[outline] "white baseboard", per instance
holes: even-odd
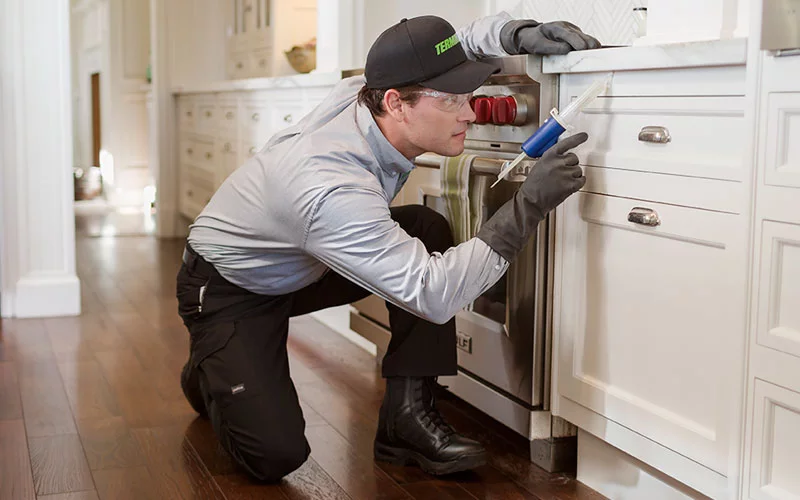
[[[375,344],[365,339],[360,335],[349,328],[349,321],[350,305],[343,305],[309,313],[311,316],[335,331],[353,343],[374,356],[377,350]]]
[[[80,294],[80,282],[76,275],[68,274],[57,274],[55,275],[27,276],[17,282],[14,300],[14,309],[11,314],[15,317],[20,318],[52,317],[59,316],[75,316],[81,313]]]
[[[708,498],[592,435],[584,430],[578,430],[578,462],[577,479],[606,497],[617,500],[708,500]]]

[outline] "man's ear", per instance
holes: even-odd
[[[383,106],[389,116],[398,121],[402,121],[405,116],[405,107],[406,103],[401,100],[399,92],[395,89],[389,89],[384,93],[383,102]]]

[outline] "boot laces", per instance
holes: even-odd
[[[436,396],[435,396],[433,379],[426,378],[425,382],[430,396],[430,403],[425,405],[425,411],[422,417],[422,422],[426,429],[443,437],[448,437],[456,433],[452,426],[447,423],[436,407]],[[424,398],[424,394],[420,386],[420,396]]]

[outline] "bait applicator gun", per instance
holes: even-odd
[[[538,158],[557,142],[558,138],[568,129],[572,129],[571,123],[587,105],[591,103],[595,98],[605,90],[613,74],[609,74],[604,78],[597,80],[585,91],[579,96],[568,104],[564,111],[560,113],[556,108],[551,109],[550,116],[521,146],[522,152],[499,173],[497,179],[491,186],[491,189],[497,184],[514,168],[525,158]]]

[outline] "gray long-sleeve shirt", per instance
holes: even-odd
[[[331,269],[399,307],[435,323],[444,323],[494,284],[506,270],[509,262],[476,237],[442,253],[429,254],[421,240],[409,236],[390,216],[389,206],[414,164],[395,149],[383,135],[368,109],[357,103],[357,95],[365,81],[361,75],[340,81],[323,102],[294,126],[274,135],[262,150],[228,177],[190,228],[188,243],[229,281],[257,294],[278,295],[293,292],[315,282]],[[469,58],[507,55],[499,41],[500,28],[512,17],[504,13],[480,19],[456,32]]]

